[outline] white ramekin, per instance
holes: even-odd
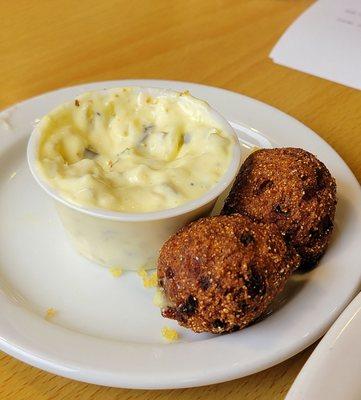
[[[230,185],[238,172],[240,161],[240,148],[238,138],[229,123],[206,103],[205,107],[226,133],[233,137],[234,142],[232,158],[228,168],[220,181],[210,190],[200,197],[175,208],[153,212],[139,213],[125,213],[81,206],[72,203],[63,198],[57,191],[48,184],[38,169],[37,160],[39,141],[41,134],[37,128],[33,130],[28,145],[27,154],[28,162],[32,175],[43,190],[54,199],[58,213],[75,249],[81,254],[92,261],[105,266],[119,266],[127,270],[149,269],[154,268],[160,247],[168,237],[181,227],[193,220],[210,213],[217,199]],[[138,87],[133,89],[140,92],[144,92],[154,97],[167,94],[174,96],[175,92],[171,90]],[[117,89],[104,89],[110,91]]]

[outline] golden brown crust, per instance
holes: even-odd
[[[197,332],[206,332],[221,333],[243,328],[262,315],[275,296],[282,290],[287,279],[298,264],[299,259],[294,250],[288,248],[276,226],[272,224],[258,224],[240,215],[203,218],[183,228],[169,239],[162,247],[158,263],[158,279],[171,306],[162,310],[162,316],[178,320],[180,324]]]
[[[336,186],[335,181],[326,167],[313,155],[305,150],[294,148],[277,148],[260,150],[251,154],[243,164],[232,189],[225,203],[222,214],[240,213],[248,216],[255,221],[276,223],[288,243],[292,245],[301,256],[301,269],[307,269],[312,268],[324,253],[328,245],[332,231],[336,205]]]

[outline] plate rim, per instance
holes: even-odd
[[[317,346],[312,353],[298,374],[286,396],[285,400],[297,400],[310,398],[307,393],[309,390],[310,381],[307,379],[316,371],[316,378],[317,376],[317,369],[326,363],[329,351],[334,347],[338,339],[343,335],[345,330],[356,316],[361,315],[361,291],[354,298],[336,320]],[[316,380],[311,376],[313,382]]]

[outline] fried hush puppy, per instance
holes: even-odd
[[[229,215],[235,213],[246,215],[256,222],[275,223],[283,235],[287,243],[293,246],[301,257],[300,270],[306,271],[314,267],[325,252],[331,237],[336,206],[336,183],[325,165],[309,152],[298,148],[275,148],[258,150],[250,155],[242,166],[221,213]]]
[[[276,225],[267,223],[255,223],[247,217],[237,214],[203,218],[186,226],[175,234],[163,245],[158,262],[158,283],[163,289],[169,305],[162,309],[162,316],[179,321],[180,325],[190,328],[196,332],[206,332],[221,333],[242,329],[263,314],[273,299],[283,288],[289,276],[299,263],[299,257],[294,250],[286,244]]]

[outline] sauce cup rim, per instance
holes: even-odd
[[[38,168],[36,158],[41,134],[37,127],[33,128],[27,147],[27,160],[31,173],[38,184],[50,197],[66,206],[83,214],[102,219],[125,222],[140,222],[160,220],[173,218],[196,210],[209,203],[216,200],[230,185],[235,177],[240,167],[241,149],[237,135],[229,122],[207,103],[202,100],[205,103],[211,115],[225,130],[231,134],[234,140],[231,160],[227,169],[221,178],[219,182],[201,196],[176,207],[162,210],[140,213],[122,212],[93,207],[88,207],[82,206],[67,200],[55,189],[48,184],[46,180],[42,177]],[[180,92],[174,90],[149,87],[132,86],[131,88],[153,94],[179,94]],[[109,89],[97,90],[93,92],[110,91],[115,91],[120,88],[111,88]]]

